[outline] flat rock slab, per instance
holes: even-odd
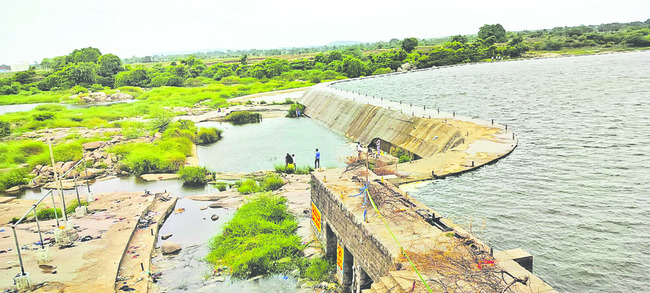
[[[177,174],[145,174],[140,176],[143,180],[151,182],[152,181],[169,180],[178,179],[180,176]]]

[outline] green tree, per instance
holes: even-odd
[[[120,72],[125,70],[119,57],[113,54],[106,54],[99,57],[99,62],[98,75],[105,77],[113,76]]]
[[[460,35],[456,35],[451,37],[451,42],[456,42],[464,44],[468,42],[468,40],[466,36]]]
[[[88,62],[97,63],[101,55],[102,55],[98,48],[87,47],[89,48],[75,49],[72,53],[66,56],[66,63],[73,63]]]
[[[403,40],[401,44],[401,48],[408,53],[410,53],[418,45],[418,41],[416,38],[412,37],[411,38],[407,38]]]
[[[499,24],[490,25],[486,24],[479,29],[478,36],[479,39],[486,40],[491,37],[493,36],[496,43],[497,42],[505,42],[507,41],[505,29]],[[487,44],[490,45],[492,44]]]
[[[97,76],[96,72],[97,70],[97,66],[95,63],[87,62],[81,62],[76,64],[68,64],[63,70],[64,78],[70,86],[77,85],[85,85],[89,86],[96,83]]]

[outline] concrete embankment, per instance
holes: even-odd
[[[334,131],[365,145],[373,145],[379,138],[382,151],[389,152],[392,147],[398,147],[410,152],[412,156],[418,160],[396,166],[396,171],[401,175],[397,182],[402,183],[443,177],[467,171],[492,162],[510,153],[517,146],[517,139],[513,132],[505,126],[486,121],[457,116],[453,113],[443,113],[436,110],[399,103],[335,89],[329,84],[321,84],[308,89],[299,101],[306,106],[305,114],[320,122]]]

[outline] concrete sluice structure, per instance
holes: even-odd
[[[341,91],[324,84],[311,87],[300,100],[306,107],[306,114],[349,138],[366,145],[377,138],[381,139],[382,152],[393,146],[398,146],[421,158],[412,163],[399,164],[398,169],[406,174],[382,177],[366,171],[366,166],[358,162],[346,168],[313,171],[311,185],[312,229],[324,248],[328,258],[336,261],[337,279],[347,292],[556,292],[533,273],[532,256],[521,249],[496,252],[467,231],[401,191],[396,185],[400,183],[439,178],[464,172],[492,162],[510,153],[517,145],[516,136],[505,127],[482,121],[460,120],[444,113],[430,116],[425,109],[411,115],[403,113],[407,105],[381,100]]]

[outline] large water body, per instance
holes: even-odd
[[[434,181],[410,193],[416,198],[459,224],[472,222],[474,232],[497,249],[523,248],[535,257],[534,273],[561,292],[647,292],[650,281],[650,86],[650,52],[631,53],[492,63],[452,67],[393,76],[341,83],[334,87],[429,107],[506,124],[518,134],[519,146],[512,154],[496,163],[458,177]]]

